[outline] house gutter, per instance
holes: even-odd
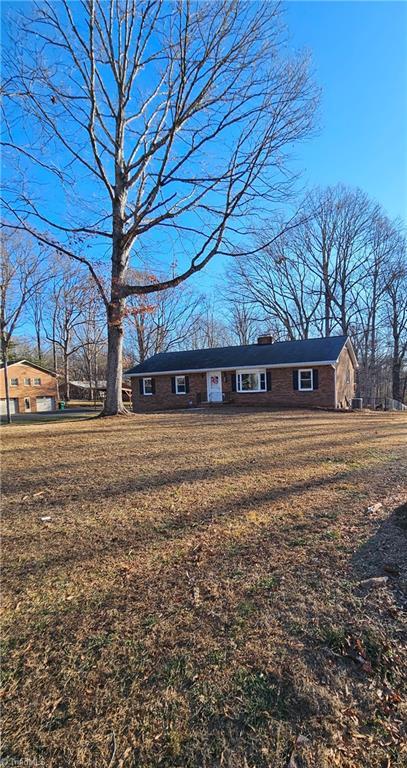
[[[237,365],[225,367],[208,367],[200,369],[185,369],[154,371],[145,371],[138,373],[125,372],[124,375],[128,377],[137,377],[135,378],[163,375],[168,375],[200,373],[205,373],[209,371],[219,371],[252,370],[260,368],[270,369],[273,368],[284,368],[301,367],[305,368],[315,366],[326,366],[330,365],[335,366],[337,361],[333,360],[328,361],[323,361],[299,362],[275,364],[268,364],[260,363],[241,366]]]

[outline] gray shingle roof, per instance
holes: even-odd
[[[271,344],[257,344],[161,353],[154,355],[138,365],[126,371],[127,375],[133,376],[152,373],[161,373],[190,372],[196,370],[209,370],[257,366],[299,365],[315,363],[331,363],[336,361],[347,340],[346,336],[329,337],[295,341],[276,342]]]

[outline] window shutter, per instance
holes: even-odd
[[[171,377],[171,387],[172,393],[175,393],[176,391],[175,381],[175,377]]]
[[[152,389],[152,393],[155,394],[155,378],[152,378],[151,381]]]
[[[232,374],[231,377],[231,387],[233,392],[236,392],[236,374]]]
[[[299,375],[298,370],[293,370],[293,388],[294,390],[298,390],[298,379]]]
[[[139,380],[139,391],[140,395],[143,395],[144,393],[143,384],[143,380],[141,377]]]
[[[267,385],[267,391],[271,391],[272,387],[272,384],[271,371],[267,371],[266,375]]]
[[[189,393],[189,376],[185,376],[185,389],[186,393]]]
[[[318,369],[313,369],[313,389],[316,390],[318,389],[319,384],[319,380],[318,376],[319,372]]]

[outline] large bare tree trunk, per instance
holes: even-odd
[[[8,349],[7,344],[2,337],[2,355],[3,359],[5,384],[6,406],[7,423],[11,424],[11,417],[10,400],[9,389],[8,366]]]
[[[398,401],[402,401],[400,381],[401,377],[400,375],[401,371],[401,365],[399,360],[395,359],[392,366],[392,397]]]
[[[120,301],[117,306],[109,311],[108,324],[108,353],[106,395],[105,403],[103,411],[103,415],[111,415],[126,414],[129,412],[123,407],[122,394],[122,380],[123,376],[122,363],[123,339],[123,327],[122,312],[124,308],[120,306]]]
[[[396,400],[401,401],[401,388],[400,384],[401,374],[401,363],[400,356],[399,341],[398,334],[396,328],[393,331],[393,338],[392,381],[392,397]]]
[[[37,354],[38,360],[41,364],[42,360],[42,352],[41,337],[39,329],[37,329],[36,332],[36,338]]]
[[[331,306],[330,283],[328,261],[326,257],[325,253],[323,253],[322,268],[322,278],[324,289],[324,334],[326,337],[330,337],[331,325],[331,318],[332,310]]]
[[[396,400],[402,401],[404,394],[404,387],[402,387],[402,371],[405,358],[407,351],[407,303],[406,299],[407,283],[407,271],[405,257],[405,240],[401,246],[401,254],[392,271],[389,275],[389,279],[386,289],[389,302],[388,321],[389,319],[392,336],[392,397]]]

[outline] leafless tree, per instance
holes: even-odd
[[[103,315],[103,304],[93,279],[89,275],[84,281],[81,287],[82,310],[81,314],[73,328],[73,341],[74,351],[72,356],[78,369],[84,371],[84,376],[89,385],[89,400],[95,399],[97,394],[98,382],[106,377],[106,330]],[[77,358],[75,361],[75,353],[77,353]]]
[[[87,277],[80,274],[70,265],[70,270],[66,267],[55,274],[47,296],[46,303],[47,313],[44,317],[46,339],[52,344],[55,370],[58,370],[58,349],[62,355],[63,385],[65,400],[70,401],[70,358],[82,348],[86,342],[80,337],[80,330],[85,323],[87,306],[92,302],[87,290]]]
[[[16,42],[5,58],[5,152],[15,170],[3,200],[13,225],[35,234],[38,240],[90,269],[106,309],[108,329],[108,364],[105,415],[123,412],[121,397],[123,329],[127,296],[152,294],[175,286],[202,269],[216,254],[231,252],[237,232],[241,240],[249,230],[253,213],[260,219],[287,192],[287,149],[310,132],[316,100],[305,58],[287,55],[280,6],[272,1],[251,3],[244,0],[214,0],[210,2],[163,2],[151,0],[86,0],[80,3],[42,1],[12,10],[11,31]],[[158,251],[180,259],[181,269],[156,283],[134,284],[129,279],[130,258],[134,255],[137,269],[145,268],[146,257]],[[106,292],[99,267],[106,252],[111,264],[110,288]]]
[[[301,244],[301,257],[307,270],[320,282],[322,310],[319,314],[318,320],[323,334],[328,337],[333,332],[348,333],[356,311],[354,299],[354,288],[363,280],[366,253],[370,246],[372,225],[379,213],[379,207],[368,198],[366,194],[359,189],[350,189],[341,185],[322,190],[318,189],[311,192],[307,197],[302,208],[302,221],[297,236]]]
[[[364,253],[362,278],[352,287],[352,305],[356,310],[351,329],[354,345],[358,353],[360,365],[359,374],[359,389],[366,402],[374,404],[379,391],[379,374],[382,370],[387,352],[387,335],[388,323],[385,308],[385,296],[389,275],[393,271],[394,255],[399,250],[400,236],[399,229],[383,213],[371,218],[369,237]]]
[[[7,421],[11,424],[8,371],[9,349],[14,334],[22,317],[27,304],[43,283],[45,278],[41,270],[41,260],[29,237],[20,233],[3,229],[1,234],[0,295],[0,318],[1,350],[5,381]]]
[[[270,238],[270,228],[266,233],[260,232],[257,240],[258,246],[254,254],[249,258],[240,256],[235,259],[234,267],[229,274],[228,286],[229,294],[248,311],[257,317],[260,322],[273,330],[275,337],[291,340],[298,338],[308,338],[313,325],[321,299],[320,281],[311,274],[303,258],[303,246],[300,225],[287,230],[284,226],[279,228],[280,234],[275,234],[272,242],[266,243]]]
[[[388,274],[386,284],[386,318],[390,326],[392,343],[391,348],[392,384],[392,397],[396,400],[403,402],[406,394],[407,376],[403,371],[405,365],[407,353],[407,263],[406,242],[405,238],[400,238],[398,253]]]
[[[39,363],[42,364],[43,354],[42,336],[43,330],[43,302],[44,300],[43,285],[41,285],[33,293],[30,301],[28,304],[28,310],[33,326],[35,335],[36,351],[35,355]]]
[[[230,319],[228,324],[232,335],[240,345],[248,345],[254,342],[256,338],[261,332],[261,324],[256,316],[255,311],[251,303],[245,297],[233,295],[228,291],[225,297],[225,302]]]
[[[150,355],[175,349],[184,348],[192,343],[191,339],[198,322],[198,309],[202,298],[183,285],[147,296],[135,296],[130,298],[127,305],[126,329],[126,336],[128,340],[128,356],[132,363],[142,362]]]
[[[200,304],[195,316],[190,336],[191,344],[189,345],[191,349],[206,348],[210,348],[226,346],[232,344],[232,336],[230,328],[221,315],[219,303],[215,299],[209,298],[201,300]]]
[[[274,328],[274,335],[288,339],[307,338],[312,335],[348,334],[352,336],[360,360],[359,377],[359,390],[365,401],[374,405],[378,395],[385,392],[384,370],[393,369],[393,392],[402,390],[398,372],[403,367],[404,347],[398,341],[404,322],[405,283],[400,270],[403,234],[400,222],[391,222],[379,206],[360,190],[339,186],[311,191],[288,226],[280,226],[273,238],[273,228],[260,229],[256,236],[251,257],[237,255],[229,272],[227,294],[235,300],[241,311],[254,316],[269,328]],[[393,363],[388,366],[388,327],[393,328]],[[392,289],[389,274],[396,275]]]

